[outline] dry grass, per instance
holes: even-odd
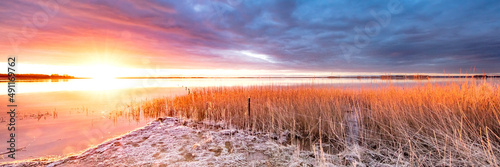
[[[359,128],[355,137],[359,146],[365,150],[360,153],[360,161],[370,164],[379,163],[406,165],[477,166],[489,165],[496,166],[500,159],[500,87],[485,83],[477,84],[474,80],[462,83],[440,85],[432,84],[409,87],[390,86],[379,88],[348,89],[307,85],[293,86],[262,86],[202,88],[193,90],[189,95],[168,99],[159,99],[143,104],[142,108],[147,115],[161,110],[161,115],[185,117],[200,120],[224,121],[232,125],[242,128],[250,126],[252,130],[276,133],[287,131],[301,141],[322,142],[330,153],[343,153],[349,148],[346,140],[348,135],[346,117],[352,117],[348,111],[354,111]],[[251,96],[251,123],[248,125],[247,98]]]

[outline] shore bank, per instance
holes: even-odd
[[[51,158],[42,158],[26,161],[6,163],[0,166],[306,166],[329,165],[333,162],[341,163],[341,157],[318,152],[304,151],[297,148],[297,146],[283,144],[287,139],[287,135],[272,135],[264,133],[252,133],[248,131],[226,128],[222,124],[199,122],[169,117],[158,119],[141,128],[102,143],[79,154],[57,159]]]

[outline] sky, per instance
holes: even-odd
[[[5,64],[8,56],[17,56],[20,73],[56,73],[80,76],[208,76],[247,75],[267,76],[272,75],[349,75],[414,73],[449,74],[479,72],[490,74],[500,74],[500,40],[498,31],[500,27],[500,1],[492,0],[447,0],[417,1],[381,0],[371,1],[351,0],[347,1],[331,0],[166,0],[147,1],[129,0],[118,1],[110,0],[45,0],[40,2],[27,0],[0,1],[0,55],[5,58],[0,63]]]

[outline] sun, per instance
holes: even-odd
[[[121,72],[120,68],[117,67],[112,65],[106,64],[100,64],[92,66],[91,66],[89,71],[93,71],[91,73],[91,78],[96,79],[113,79],[123,75]]]

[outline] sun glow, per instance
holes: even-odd
[[[113,79],[122,75],[120,68],[116,67],[117,66],[103,64],[100,64],[96,65],[88,67],[92,74],[91,78],[96,79]]]
[[[88,63],[84,63],[77,65],[58,65],[36,64],[31,64],[27,63],[19,64],[18,72],[24,74],[65,74],[79,78],[107,79],[111,79],[119,77],[213,77],[217,76],[222,77],[243,77],[248,76],[252,77],[293,76],[342,76],[365,75],[383,75],[383,73],[352,73],[346,72],[340,73],[305,71],[283,70],[265,70],[243,69],[236,70],[226,69],[181,69],[169,68],[166,66],[156,66],[150,65],[150,67],[140,68],[117,63],[111,59],[97,64]],[[0,62],[0,68],[2,64],[7,69],[7,62]],[[394,73],[394,75],[398,75],[399,73]]]

